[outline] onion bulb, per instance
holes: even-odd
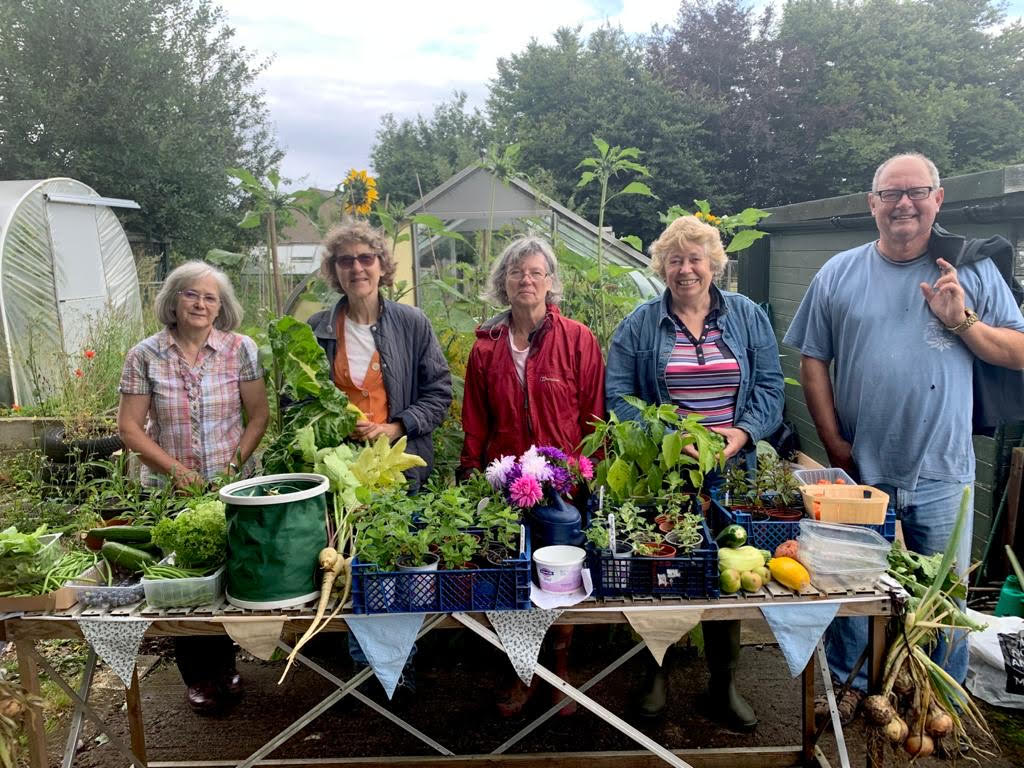
[[[864,710],[869,720],[876,725],[881,726],[886,726],[897,714],[885,696],[876,694],[867,697],[864,701]]]
[[[904,742],[904,749],[911,755],[915,757],[926,757],[932,754],[934,750],[934,743],[932,738],[926,734],[917,735],[916,733],[908,736]]]
[[[882,729],[886,737],[895,744],[901,744],[906,737],[909,731],[907,724],[898,716],[894,716]]]

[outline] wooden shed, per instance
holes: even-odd
[[[771,208],[772,215],[758,226],[771,234],[740,255],[740,290],[755,300],[770,302],[775,330],[780,343],[813,276],[831,255],[877,238],[877,230],[868,208],[866,194],[862,193]],[[1000,233],[1016,245],[1015,276],[1024,281],[1024,164],[944,179],[945,200],[937,221],[951,231],[980,238]],[[974,443],[977,457],[974,538],[974,558],[982,559],[993,525],[993,519],[1002,506],[1000,529],[1015,512],[1003,498],[1010,472],[1010,459],[1013,448],[1024,444],[1024,422],[1002,426],[992,437],[975,436]],[[825,460],[825,453],[819,441],[799,387],[787,386],[786,418],[797,428],[804,451],[819,460]],[[784,374],[798,379],[799,351],[782,346]],[[1004,531],[995,537],[994,546],[1001,550]]]

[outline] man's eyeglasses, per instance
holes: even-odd
[[[369,267],[373,265],[377,258],[377,254],[373,253],[362,253],[355,256],[346,255],[340,256],[336,259],[336,264],[344,269],[352,269],[357,260],[362,267]]]
[[[516,269],[508,271],[508,278],[517,282],[522,280],[524,277],[528,277],[532,282],[539,282],[548,276],[549,273],[537,270],[525,272],[521,270]]]
[[[904,194],[911,200],[922,200],[928,197],[935,188],[931,186],[920,186],[906,189],[891,189],[879,190],[873,193],[876,196],[882,201],[888,203],[898,202],[902,198]]]
[[[206,306],[217,306],[220,302],[219,296],[212,294],[202,294],[194,290],[186,289],[177,292],[181,297],[190,302],[202,301]]]

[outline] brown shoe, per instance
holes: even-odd
[[[218,686],[210,682],[205,682],[187,687],[186,700],[191,709],[199,714],[210,714],[217,711],[222,703]]]
[[[527,704],[539,687],[539,678],[535,677],[529,687],[518,678],[509,686],[499,691],[496,700],[496,705],[499,716],[503,718],[510,718],[519,716]]]
[[[232,671],[225,676],[222,680],[221,687],[225,694],[234,699],[238,699],[242,697],[244,690],[243,681],[240,674],[236,671]]]

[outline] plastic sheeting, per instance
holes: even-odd
[[[80,206],[46,201],[46,194],[68,194],[86,197],[99,197],[89,186],[71,179],[61,178],[45,180],[0,182],[0,402],[9,401],[23,405],[35,404],[37,386],[58,381],[61,373],[59,366],[82,352],[85,320],[108,307],[120,310],[141,326],[142,312],[137,273],[130,245],[116,216],[106,205]],[[93,287],[88,301],[60,296],[63,290],[80,289],[87,284]],[[94,273],[98,265],[102,270],[101,279]],[[96,254],[96,259],[85,258],[86,254]]]

